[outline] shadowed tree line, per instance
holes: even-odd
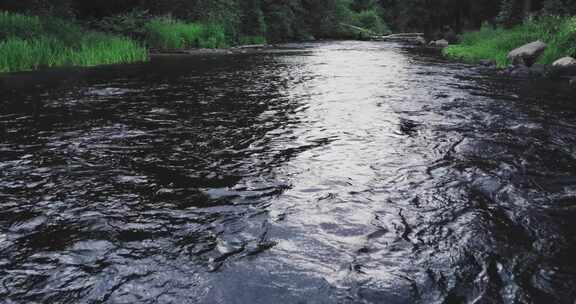
[[[232,37],[241,36],[264,36],[271,41],[300,40],[314,37],[319,38],[339,37],[345,34],[339,24],[343,22],[349,22],[358,25],[375,26],[374,30],[385,30],[381,12],[376,2],[365,3],[361,0],[103,0],[99,1],[85,0],[3,0],[0,4],[0,9],[39,15],[47,15],[84,20],[96,20],[121,14],[125,14],[135,10],[144,11],[151,15],[167,15],[186,21],[216,22],[225,26]]]
[[[485,22],[510,26],[520,23],[530,16],[547,15],[572,15],[576,13],[576,1],[572,0],[485,0],[481,1],[473,0],[380,0],[379,3],[383,10],[387,22],[397,31],[421,30],[426,31],[438,30],[448,26],[457,31],[477,29]]]
[[[99,1],[85,0],[3,0],[0,4],[0,9],[88,20],[96,20],[137,10],[145,11],[151,15],[168,15],[184,20],[218,22],[226,27],[229,35],[233,37],[246,36],[265,36],[270,41],[300,40],[310,38],[346,38],[346,32],[339,24],[348,23],[369,28],[384,33],[387,28],[383,20],[395,31],[441,31],[449,28],[456,32],[479,28],[483,22],[497,23],[508,26],[519,23],[528,16],[544,14],[564,15],[576,12],[576,0],[486,0],[482,1],[470,0],[103,0]]]

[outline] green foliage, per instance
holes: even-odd
[[[243,36],[254,37],[261,36],[270,41],[284,41],[317,38],[337,38],[349,33],[349,30],[343,30],[339,23],[345,22],[359,26],[364,26],[374,31],[379,32],[385,29],[381,15],[379,1],[375,0],[167,0],[125,0],[103,1],[69,0],[1,0],[0,10],[5,9],[16,11],[32,12],[43,15],[67,15],[87,24],[96,30],[121,35],[144,41],[149,33],[148,24],[154,16],[170,16],[183,22],[202,25],[209,24],[206,31],[213,31],[216,27],[223,27],[227,44],[239,43]],[[187,40],[178,42],[174,37],[170,38],[164,27],[157,25],[152,31],[162,33],[160,38],[153,35],[154,42],[176,45],[187,44]],[[220,32],[218,28],[216,37],[196,42],[211,46],[222,45]]]
[[[127,38],[117,36],[113,36],[101,33],[91,32],[93,33],[86,33],[77,47],[69,51],[69,58],[65,63],[69,65],[86,66],[91,66],[103,64],[128,63],[148,60],[148,55],[147,50],[143,48],[133,41]],[[58,54],[57,50],[55,53]]]
[[[547,0],[543,2],[542,15],[555,16],[566,16],[576,14],[576,2],[571,0]]]
[[[135,9],[127,13],[105,17],[92,23],[91,26],[100,31],[117,34],[137,39],[142,39],[145,35],[145,26],[151,18],[150,14],[147,10]]]
[[[541,40],[549,45],[543,55],[539,58],[538,63],[545,64],[549,64],[563,56],[576,56],[576,17],[561,18],[559,17],[547,17],[534,20],[527,21],[523,24],[507,29],[501,27],[495,28],[485,25],[478,31],[463,34],[461,38],[460,44],[450,46],[443,51],[446,56],[474,63],[484,59],[488,59],[496,61],[498,66],[502,67],[508,65],[507,55],[510,51],[527,43],[537,40]]]
[[[139,61],[143,61],[147,59],[147,52],[132,41],[125,38],[113,37],[103,34],[93,33],[87,35],[73,47],[62,42],[54,38],[45,37],[26,40],[19,38],[10,38],[0,43],[0,72],[9,72],[33,70],[43,68],[61,66],[91,66],[103,64],[128,63]]]
[[[389,33],[390,31],[379,12],[378,6],[373,1],[345,0],[337,0],[334,14],[336,18],[336,27],[339,31],[330,35],[338,38],[357,39],[367,39],[374,35],[380,35]]]
[[[267,41],[265,37],[261,36],[241,36],[239,40],[240,45],[256,45],[267,44]]]
[[[520,14],[518,14],[517,9],[517,5],[515,5],[517,1],[511,0],[502,0],[500,4],[500,9],[498,15],[496,19],[498,23],[503,25],[508,26],[517,22],[519,17],[521,18]]]
[[[542,31],[547,29],[547,36],[541,40],[548,42],[548,47],[544,54],[540,58],[540,63],[551,63],[562,57],[569,56],[576,57],[576,17],[567,17],[563,18],[557,17],[548,17],[540,26],[545,28],[540,30]]]
[[[361,11],[353,15],[353,24],[371,31],[377,34],[385,34],[391,32],[387,26],[384,22],[382,18],[375,9],[368,10]]]
[[[224,26],[219,24],[209,23],[188,23],[168,17],[157,17],[148,22],[144,27],[146,44],[152,48],[163,49],[175,49],[200,48],[218,48],[227,46],[227,40]]]
[[[252,37],[257,36],[265,36],[267,31],[267,26],[264,14],[262,10],[262,0],[243,0],[241,4],[241,33],[246,36]]]
[[[200,30],[200,26],[196,24],[189,24],[169,18],[155,18],[144,26],[146,43],[149,47],[163,49],[179,49],[190,48],[194,45],[198,44],[197,40],[199,39]]]
[[[9,37],[15,37],[30,38],[38,36],[42,31],[42,24],[40,18],[32,16],[27,16],[18,14],[14,14],[6,12],[0,12],[0,39],[5,39]]]
[[[212,23],[208,23],[202,24],[200,26],[201,29],[197,47],[204,48],[223,48],[228,46],[226,34],[226,27],[224,24]]]
[[[75,65],[90,66],[101,64],[126,63],[147,60],[147,51],[131,40],[126,38],[95,32],[85,31],[80,27],[69,22],[54,18],[45,18],[31,17],[15,14],[1,13],[0,20],[1,27],[0,32],[0,60],[0,72],[9,72],[31,70],[48,67]]]

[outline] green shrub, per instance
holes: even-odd
[[[384,20],[373,3],[364,3],[363,5],[349,0],[338,0],[335,4],[335,17],[337,21],[336,30],[328,35],[336,38],[347,39],[358,39],[363,40],[368,39],[374,35],[380,35],[387,34],[391,32]],[[351,8],[356,7],[356,10]]]
[[[145,25],[146,35],[146,42],[149,47],[161,49],[173,49],[200,48],[218,48],[227,46],[225,27],[219,24],[203,23],[187,23],[174,19],[166,17],[159,17],[153,19]]]
[[[358,26],[366,29],[376,34],[385,34],[390,32],[389,28],[387,27],[382,18],[375,10],[366,10],[357,13],[353,15],[354,24]]]
[[[538,59],[538,63],[545,64],[549,64],[560,57],[576,55],[576,17],[547,17],[534,20],[530,20],[520,25],[507,29],[499,27],[495,28],[485,25],[479,31],[466,33],[462,35],[459,44],[450,46],[442,51],[446,56],[472,63],[485,59],[495,60],[498,66],[502,67],[508,64],[507,55],[510,51],[527,43],[537,40],[541,40],[547,43],[548,47],[542,56]]]
[[[135,39],[143,39],[145,36],[145,27],[151,18],[150,14],[147,10],[135,9],[127,13],[105,17],[91,23],[91,27],[103,32],[111,33],[126,36]]]
[[[42,24],[40,18],[32,16],[27,16],[18,14],[14,14],[6,12],[0,12],[0,40],[9,38],[10,37],[31,38],[39,36],[42,32]]]
[[[206,24],[201,24],[200,27],[201,28],[200,33],[200,38],[198,42],[198,47],[203,48],[222,48],[227,46],[226,31],[225,26],[220,24],[212,23],[208,23]]]

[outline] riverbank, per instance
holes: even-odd
[[[576,56],[576,17],[572,17],[548,17],[529,21],[511,28],[494,27],[486,25],[477,31],[462,34],[458,44],[446,47],[442,52],[446,57],[471,63],[479,63],[483,61],[490,61],[502,68],[512,63],[508,57],[509,52],[524,45],[539,40],[547,44],[545,51],[538,58],[535,63],[545,65],[550,65],[560,58],[568,56]]]
[[[364,28],[370,33],[383,34],[389,31],[379,14],[370,7],[352,10],[351,4],[343,2],[340,12],[332,25],[319,32],[319,36],[312,35],[313,32],[297,28],[279,29],[275,22],[264,20],[260,14],[256,23],[247,22],[246,28],[238,28],[239,21],[217,18],[199,18],[186,21],[166,15],[155,15],[146,10],[135,9],[129,12],[101,17],[83,17],[62,19],[45,15],[41,17],[0,11],[0,73],[26,71],[63,66],[92,66],[106,64],[119,64],[146,61],[153,55],[170,53],[175,54],[203,53],[207,50],[214,49],[225,50],[240,45],[268,45],[268,36],[273,42],[314,40],[317,38],[361,39],[367,34],[349,29],[341,24],[350,24]],[[291,33],[284,36],[283,32]]]
[[[148,54],[145,48],[129,38],[84,29],[78,25],[55,18],[45,18],[0,12],[0,72],[11,72],[32,70],[60,66],[90,66],[102,64],[127,63],[147,60]]]
[[[60,18],[30,16],[5,12],[0,12],[0,73],[25,71],[64,66],[91,66],[107,64],[120,64],[147,61],[152,54],[181,52],[192,49],[198,49],[200,53],[207,49],[225,49],[233,45],[226,35],[225,28],[218,23],[189,23],[167,17],[156,17],[142,20],[137,24],[118,18],[110,18],[102,20],[92,26],[96,30]],[[266,43],[266,39],[258,36],[239,37],[239,43]]]

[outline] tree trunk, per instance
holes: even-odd
[[[532,10],[532,0],[524,0],[523,11],[523,13],[524,17],[528,17],[530,14]]]

